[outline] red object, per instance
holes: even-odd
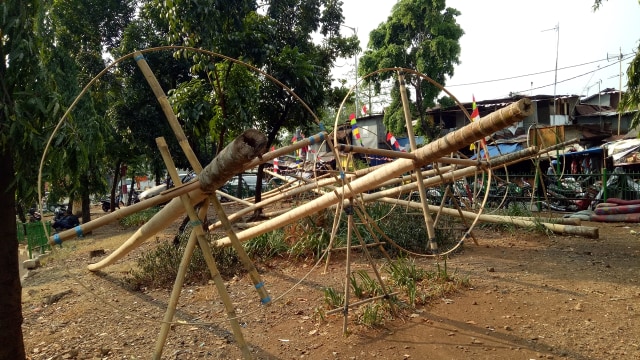
[[[387,140],[396,150],[405,152],[404,151],[404,149],[402,149],[397,140],[392,134],[393,133],[388,132],[386,138]]]

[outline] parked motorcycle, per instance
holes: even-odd
[[[554,211],[573,212],[588,209],[597,192],[594,186],[583,186],[580,182],[573,178],[564,178],[558,183],[552,183],[547,186],[547,199],[541,203]]]
[[[29,218],[29,222],[34,222],[41,221],[42,217],[40,213],[41,212],[38,212],[36,208],[31,208],[28,210]]]
[[[103,198],[101,201],[102,210],[105,212],[109,212],[111,209],[111,202],[110,198]],[[122,199],[121,195],[117,195],[115,198],[116,202],[115,208],[120,209],[120,205],[124,206],[125,205],[122,201]]]

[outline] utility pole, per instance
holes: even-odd
[[[354,56],[354,60],[355,66],[354,73],[355,83],[354,87],[355,105],[355,109],[354,113],[356,118],[359,110],[358,105],[358,72],[357,74],[358,65],[357,52]],[[342,26],[349,29],[353,31],[355,36],[357,36],[357,28],[356,28],[342,24],[340,25]]]
[[[554,112],[553,110],[554,116],[553,114],[554,118],[553,125],[556,125],[555,121],[556,117],[556,97],[557,75],[558,65],[559,43],[559,23],[557,23],[555,27],[550,29],[543,30],[542,32],[544,32],[553,30],[557,32],[556,58],[555,65],[554,85],[553,104]]]
[[[621,48],[620,46],[619,61],[619,105],[622,100],[622,60],[623,56],[622,55]],[[618,124],[617,129],[618,127],[617,133],[618,137],[620,134],[621,114],[621,112],[618,108]]]

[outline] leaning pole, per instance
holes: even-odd
[[[424,146],[415,152],[415,160],[407,159],[399,159],[376,170],[362,177],[346,183],[343,187],[297,207],[275,218],[269,220],[257,226],[238,233],[237,236],[240,241],[246,241],[260,235],[276,229],[309,215],[364,192],[376,188],[379,184],[412,170],[418,168],[459,149],[471,143],[479,140],[524,119],[533,112],[532,101],[526,97],[506,107],[500,109],[486,116]],[[215,242],[215,246],[227,246],[231,245],[229,238],[224,238]]]

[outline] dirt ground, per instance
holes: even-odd
[[[451,295],[385,322],[383,327],[373,329],[356,323],[352,312],[347,320],[348,336],[343,335],[343,317],[341,313],[319,317],[317,309],[324,307],[322,287],[342,289],[345,270],[344,256],[333,256],[327,273],[309,263],[277,262],[258,268],[274,301],[269,307],[261,306],[256,292],[247,277],[230,279],[226,284],[240,318],[243,335],[256,359],[426,359],[640,359],[640,225],[582,223],[600,227],[600,239],[590,239],[573,236],[549,236],[522,230],[475,230],[480,246],[470,243],[448,261],[449,270],[469,279],[471,285]],[[88,272],[86,265],[100,258],[90,258],[90,250],[104,249],[106,253],[113,252],[132,232],[114,224],[97,229],[85,239],[65,242],[63,247],[44,261],[43,266],[29,273],[23,284],[24,337],[29,359],[151,359],[170,291],[154,289],[131,291],[122,283],[138,256],[161,242],[173,238],[176,224],[115,264],[97,273]],[[175,319],[185,324],[172,326],[162,354],[164,359],[240,359],[242,355],[236,344],[215,286],[211,284],[206,286],[184,286]],[[370,267],[363,259],[357,256],[352,262],[352,270]],[[417,259],[419,265],[430,270],[434,269],[434,259]]]

